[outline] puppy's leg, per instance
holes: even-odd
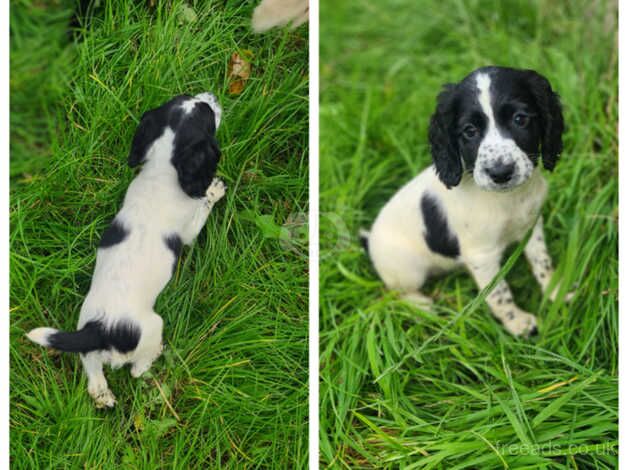
[[[135,358],[131,370],[131,375],[136,378],[140,376],[150,369],[151,365],[160,355],[163,349],[162,337],[163,325],[163,319],[158,314],[151,312],[146,321],[142,322],[142,335],[136,351]]]
[[[554,273],[551,260],[546,245],[543,232],[543,222],[542,217],[539,217],[534,227],[530,238],[525,248],[525,255],[532,269],[534,276],[541,287],[544,293],[546,293],[551,279]],[[553,301],[555,301],[560,287],[559,283],[548,296]],[[574,293],[568,293],[565,297],[566,302],[570,301]]]
[[[529,336],[537,334],[536,320],[535,316],[521,309],[514,304],[512,294],[506,282],[503,280],[496,284],[495,288],[486,296],[486,301],[494,316],[500,320],[506,330],[515,336]],[[468,268],[472,274],[479,288],[482,289],[488,285],[497,274],[500,268],[500,254],[492,254],[484,257],[476,257],[466,262]]]
[[[103,372],[103,364],[99,351],[95,351],[80,355],[88,380],[88,391],[90,395],[94,400],[97,408],[102,408],[106,407],[110,408],[114,407],[116,401],[115,397],[108,387],[106,379]]]
[[[226,191],[226,185],[219,178],[214,178],[206,192],[205,197],[200,200],[200,203],[192,220],[185,228],[181,234],[182,242],[187,245],[191,244],[196,238],[204,226],[208,217],[216,202],[218,202],[224,195]]]

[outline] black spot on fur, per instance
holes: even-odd
[[[87,353],[93,351],[114,349],[122,353],[127,353],[133,350],[137,347],[141,333],[138,327],[129,321],[121,321],[108,328],[103,325],[100,321],[90,321],[84,325],[83,329],[73,332],[58,332],[53,334],[48,337],[48,342],[49,346],[60,351],[69,352]]]
[[[361,234],[359,236],[360,243],[364,250],[368,253],[368,246],[369,248],[368,241],[368,236]]]
[[[460,255],[459,245],[456,235],[450,231],[445,214],[442,211],[436,198],[426,193],[421,197],[421,210],[423,217],[425,227],[424,238],[429,248],[434,252],[444,256],[454,258]]]
[[[167,247],[171,250],[174,255],[174,260],[172,268],[173,274],[176,270],[177,265],[182,249],[182,241],[178,234],[172,234],[174,235],[167,236],[164,240]]]
[[[107,248],[120,243],[127,237],[130,232],[126,230],[120,222],[114,219],[111,224],[104,232],[100,241],[99,248]]]

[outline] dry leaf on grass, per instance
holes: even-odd
[[[228,71],[229,89],[229,93],[233,95],[238,95],[244,90],[244,86],[250,75],[251,69],[250,61],[254,54],[248,50],[244,50],[241,55],[236,52],[233,53],[230,60]]]

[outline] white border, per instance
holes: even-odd
[[[2,426],[0,433],[0,454],[4,456],[0,461],[0,468],[9,468],[9,369],[10,365],[9,360],[9,256],[9,163],[9,30],[9,2],[3,2],[2,14],[0,14],[0,32],[4,40],[0,41],[0,101],[2,108],[0,115],[0,237],[0,290],[1,305],[5,305],[0,310],[0,331],[2,335],[0,342],[0,367],[2,367],[0,379],[0,422]]]
[[[319,455],[319,315],[319,177],[319,20],[319,9],[318,0],[310,0],[309,11],[310,18],[309,31],[309,200],[309,470],[318,469]]]
[[[628,83],[621,84],[624,80],[628,80],[628,74],[626,56],[626,51],[620,46],[628,47],[626,39],[627,27],[626,6],[625,2],[619,1],[618,44],[608,47],[619,47],[619,78],[618,82],[619,90],[618,94],[619,100],[618,138],[619,146],[618,156],[619,164],[619,202],[619,257],[618,261],[619,269],[619,303],[618,307],[619,325],[619,425],[619,469],[627,466],[622,464],[621,454],[628,451],[628,439],[627,435],[628,409],[622,400],[627,394],[626,375],[628,371],[628,319],[620,310],[627,296],[625,281],[628,275],[628,258],[626,238],[626,230],[628,226],[624,215],[628,206],[628,192],[624,187],[628,170],[628,155],[624,155],[625,139],[628,134],[627,116],[628,90]]]

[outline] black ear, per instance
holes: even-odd
[[[152,143],[160,136],[163,131],[163,127],[159,125],[156,118],[153,113],[150,111],[143,114],[133,139],[130,152],[128,158],[128,165],[131,167],[135,167],[145,161],[147,151]]]
[[[437,101],[437,108],[431,118],[429,129],[429,140],[431,147],[431,153],[436,172],[442,182],[449,188],[458,185],[461,179],[463,170],[461,157],[458,151],[457,138],[455,134],[454,127],[456,116],[455,95],[456,85],[449,84],[444,86],[444,90],[439,95]]]
[[[209,135],[203,139],[192,143],[188,145],[175,145],[175,151],[172,159],[172,163],[177,172],[179,184],[184,192],[189,196],[195,198],[203,197],[215,174],[220,157],[220,151],[215,136]]]
[[[541,145],[541,152],[544,167],[549,170],[553,170],[561,153],[563,148],[562,135],[564,131],[564,122],[559,95],[553,91],[549,82],[546,78],[534,71],[529,70],[527,79],[529,88],[535,100],[540,113],[542,138]]]

